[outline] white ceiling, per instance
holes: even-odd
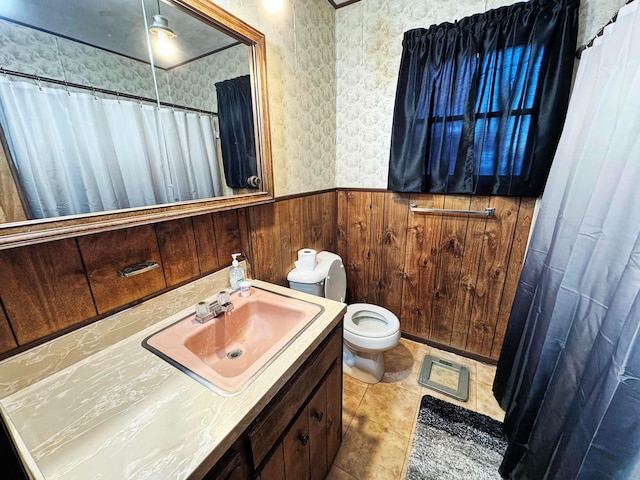
[[[16,23],[141,61],[148,64],[148,55],[141,0],[0,0],[0,18]],[[162,1],[160,1],[160,12],[168,18],[170,26],[178,36],[174,42],[175,52],[170,58],[155,57],[155,62],[158,67],[168,69],[201,57],[236,43],[236,40]],[[150,26],[158,9],[157,0],[143,0],[147,21]],[[328,0],[336,9],[361,0]]]
[[[0,17],[10,21],[73,40],[148,63],[148,55],[141,0],[0,0]],[[177,35],[175,42],[175,53],[169,58],[155,58],[156,65],[162,68],[170,68],[200,57],[223,48],[237,41],[212,27],[162,2],[160,2],[160,12],[169,19],[169,25]],[[144,0],[147,22],[151,25],[153,15],[157,13],[157,0]]]

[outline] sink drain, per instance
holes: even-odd
[[[239,349],[235,349],[237,350],[233,350],[227,353],[227,357],[230,359],[234,359],[238,358],[242,355],[243,351]]]

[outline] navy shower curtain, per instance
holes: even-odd
[[[225,178],[227,185],[232,188],[256,188],[256,186],[248,182],[249,178],[257,176],[257,163],[252,100],[251,84],[249,74],[215,84],[217,96],[221,146]]]
[[[617,22],[597,44],[583,53],[560,143],[542,200],[515,298],[494,381],[494,394],[506,413],[504,425],[509,444],[500,472],[507,479],[640,479],[640,209],[640,63],[637,56],[640,27],[639,1],[621,9]]]

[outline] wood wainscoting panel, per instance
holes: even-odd
[[[405,280],[403,288],[403,304],[401,322],[401,329],[405,332],[424,339],[430,339],[432,316],[432,305],[435,288],[435,276],[442,218],[435,215],[425,215],[412,213],[408,218],[408,230],[405,263]],[[423,208],[444,208],[444,196],[430,195],[411,195],[409,203],[414,203]]]
[[[402,332],[432,344],[488,359],[498,358],[525,251],[535,199],[479,196],[419,194],[406,195],[389,192],[353,190],[340,190],[338,194],[337,244],[347,270],[350,302],[372,302],[389,309],[400,317]],[[496,209],[495,217],[485,217],[408,213],[410,202],[420,207],[481,211],[490,206]]]
[[[495,208],[495,216],[486,220],[486,225],[481,258],[479,264],[475,293],[465,349],[486,357],[490,356],[496,329],[498,315],[506,278],[506,272],[509,261],[515,227],[518,215],[519,199],[514,200],[506,197],[491,197],[490,206]]]
[[[279,237],[278,220],[279,214],[278,210],[284,206],[281,202],[277,204],[269,204],[253,207],[249,216],[250,225],[249,226],[252,258],[251,260],[254,276],[259,279],[281,284],[283,283],[281,251],[279,243]]]
[[[341,257],[348,273],[348,297],[352,303],[357,301],[384,305],[400,318],[402,305],[402,290],[405,273],[405,263],[407,230],[406,225],[409,206],[409,196],[382,192],[354,192],[338,191],[337,252]]]
[[[286,286],[286,275],[294,266],[298,250],[308,247],[320,250],[336,251],[337,194],[333,190],[281,199],[272,204],[218,212],[151,225],[142,226],[0,251],[0,306],[5,308],[0,315],[0,351],[10,352],[23,345],[100,318],[102,314],[114,312],[196,277],[230,265],[232,253],[241,252],[248,260],[250,276]],[[116,273],[124,267],[147,261],[156,261],[161,267],[129,278],[118,277]],[[2,313],[6,314],[9,324],[3,329]]]
[[[215,229],[214,230],[213,219],[211,213],[190,218],[192,222],[200,272],[202,273],[211,272],[217,270],[221,264],[218,256]]]
[[[228,210],[212,214],[213,226],[215,233],[215,237],[219,267],[231,265],[233,253],[242,253],[244,256],[248,256],[249,252],[248,248],[246,220],[241,210]]]
[[[456,302],[454,309],[453,325],[451,335],[450,345],[461,350],[465,350],[469,331],[469,323],[472,314],[481,256],[484,244],[485,232],[487,225],[487,217],[468,217],[467,230]],[[481,211],[489,206],[489,197],[472,197],[469,206],[469,210],[476,211]]]
[[[89,281],[97,309],[100,314],[110,311],[162,290],[166,287],[161,258],[153,224],[96,234],[77,238],[81,254],[86,267]],[[130,266],[149,261],[156,262],[161,267],[130,277],[124,277],[118,276],[118,271]]]
[[[256,278],[285,286],[287,285],[286,277],[289,271],[294,268],[294,263],[297,259],[297,252],[304,248],[311,248],[319,251],[324,250],[336,252],[336,236],[335,232],[337,205],[336,191],[332,191],[277,200],[273,203],[246,209],[249,233],[251,257],[250,261]]]
[[[519,208],[517,221],[513,238],[511,245],[511,252],[507,269],[504,288],[503,292],[490,356],[495,359],[499,358],[500,353],[509,318],[525,256],[530,231],[533,219],[536,203],[536,198],[522,198]]]
[[[75,239],[66,239],[58,241],[0,251],[0,270],[2,274],[0,285],[0,298],[19,345],[21,346],[80,323],[91,318],[97,314],[79,251]]]
[[[371,222],[372,196],[371,192],[352,191],[347,193],[346,198],[347,205],[346,229],[347,242],[346,247],[346,256],[343,261],[347,276],[347,298],[350,303],[368,302],[369,294],[369,271],[368,267],[371,253]]]
[[[442,216],[440,238],[438,243],[437,262],[435,268],[435,277],[432,310],[432,320],[430,324],[429,338],[439,343],[450,344],[456,317],[456,312],[455,308],[459,289],[460,279],[470,217],[461,216],[453,216],[445,220]],[[469,196],[452,195],[444,197],[443,209],[469,210],[471,201]],[[472,222],[481,219],[471,219]]]
[[[195,238],[194,227],[191,218],[184,218],[155,224],[155,231],[164,269],[165,277],[167,286],[170,287],[185,282],[198,276],[200,272]]]
[[[232,263],[231,253],[241,253],[247,257],[248,249],[246,238],[246,220],[237,210],[233,210],[192,217],[198,261],[201,274],[210,273]]]

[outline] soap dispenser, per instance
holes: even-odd
[[[241,255],[240,253],[235,253],[231,255],[233,259],[229,275],[230,282],[231,288],[235,290],[239,288],[239,283],[245,279],[244,270],[240,267],[238,262],[237,257]]]

